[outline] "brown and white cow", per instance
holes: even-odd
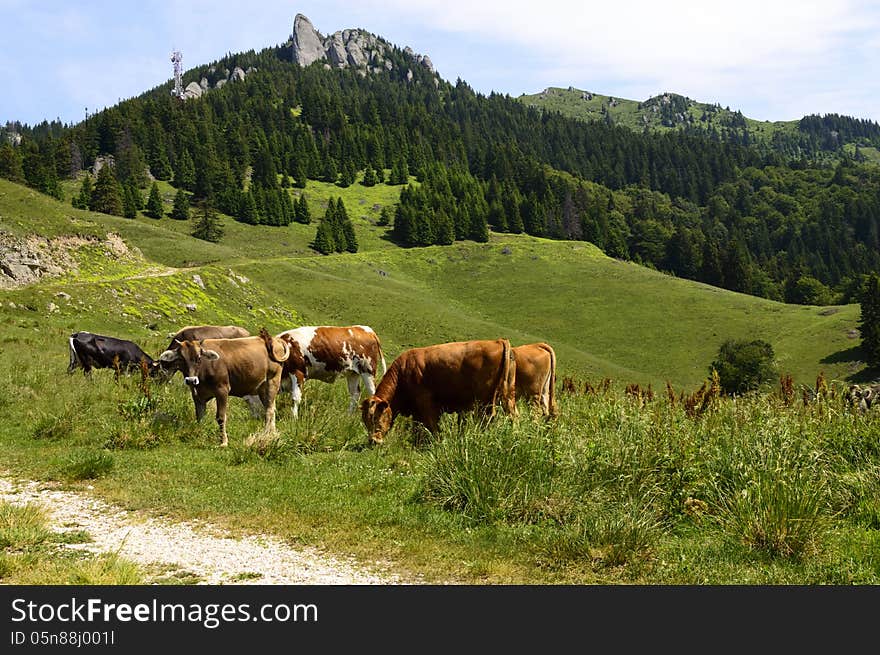
[[[444,343],[405,351],[392,362],[373,394],[361,403],[363,422],[373,443],[381,443],[398,415],[409,416],[436,435],[441,414],[454,412],[459,414],[472,409],[481,409],[489,416],[495,415],[495,406],[499,404],[508,413],[516,417],[515,386],[516,362],[512,347],[507,339],[497,339]]]
[[[375,378],[380,361],[384,375],[387,368],[378,337],[373,329],[364,325],[347,326],[304,326],[279,333],[275,337],[290,345],[290,356],[284,365],[284,387],[290,386],[293,417],[298,416],[298,408],[302,398],[302,386],[307,379],[316,379],[331,384],[340,374],[345,377],[350,397],[349,413],[355,412],[362,389],[371,395],[376,389]]]
[[[515,391],[517,400],[524,399],[536,405],[540,408],[542,415],[553,417],[557,415],[557,408],[555,398],[556,368],[556,359],[555,352],[549,344],[541,342],[518,346],[513,348],[516,361]]]
[[[185,382],[190,388],[195,407],[196,419],[200,422],[204,415],[207,403],[211,398],[216,398],[216,419],[220,428],[221,446],[228,445],[226,422],[228,397],[258,396],[265,410],[265,430],[273,434],[275,430],[275,400],[280,387],[284,363],[289,356],[290,350],[286,343],[270,336],[263,328],[258,336],[223,339],[207,339],[196,341],[184,341],[175,349],[169,349],[161,354],[160,360],[174,366],[183,373]]]

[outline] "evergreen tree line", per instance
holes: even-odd
[[[309,179],[322,179],[346,186],[363,170],[363,183],[405,184],[412,174],[422,184],[405,189],[395,213],[392,234],[404,246],[488,238],[488,229],[594,242],[612,256],[635,260],[680,275],[767,297],[820,296],[831,288],[841,294],[854,277],[876,265],[877,179],[869,170],[849,164],[833,170],[802,165],[788,166],[779,154],[682,132],[637,134],[613,125],[580,122],[552,112],[540,112],[502,94],[478,95],[465,82],[444,83],[397,49],[394,70],[363,77],[353,70],[326,70],[319,65],[302,68],[289,62],[289,50],[273,48],[226,57],[214,66],[258,68],[244,79],[207,92],[202,98],[182,102],[170,95],[168,83],[62,130],[53,123],[27,133],[20,146],[0,145],[0,175],[57,194],[59,180],[92,166],[99,157],[113,156],[115,173],[122,188],[146,189],[146,171],[187,193],[197,205],[208,197],[219,210],[245,223],[274,225],[307,222],[287,188],[305,188]],[[184,83],[208,74],[207,66],[187,72]],[[331,230],[326,227],[320,243],[328,250]],[[96,203],[111,214],[118,208]],[[331,251],[339,251],[334,231]]]

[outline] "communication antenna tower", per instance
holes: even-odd
[[[178,50],[174,50],[171,55],[171,62],[173,63],[174,79],[174,88],[172,91],[172,95],[182,99],[184,92],[182,84],[182,53]]]

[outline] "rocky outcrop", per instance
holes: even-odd
[[[199,84],[195,82],[191,82],[185,87],[183,95],[184,99],[198,98],[202,95],[203,91]]]
[[[315,61],[326,58],[326,50],[318,33],[308,18],[301,14],[297,14],[294,21],[293,32],[291,37],[294,61],[302,66],[307,66]]]
[[[0,289],[11,289],[29,285],[47,277],[53,277],[77,270],[76,251],[83,246],[101,243],[100,239],[70,236],[51,239],[34,235],[23,238],[4,232],[0,232]],[[116,259],[127,256],[132,252],[118,234],[108,233],[103,243],[105,256]]]
[[[369,72],[376,73],[393,70],[394,64],[389,56],[394,48],[392,44],[372,34],[360,29],[349,29],[338,31],[328,36],[324,37],[317,31],[309,19],[302,14],[297,14],[294,20],[292,34],[287,44],[290,48],[292,60],[302,66],[307,66],[317,61],[323,62],[326,68],[341,68],[350,67],[358,70],[365,74]],[[407,47],[403,51],[414,63],[428,69],[431,73],[437,74],[429,57],[415,53],[411,48]],[[410,80],[412,76],[411,70],[407,76]]]

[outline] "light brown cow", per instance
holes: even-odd
[[[516,363],[514,354],[508,339],[496,339],[446,343],[407,350],[394,360],[381,380],[374,394],[361,403],[363,422],[373,443],[381,443],[398,415],[409,416],[426,427],[432,434],[436,434],[441,414],[451,412],[460,413],[473,409],[481,409],[489,416],[495,415],[495,406],[499,403],[507,413],[516,416],[515,385]]]
[[[270,336],[263,328],[258,336],[223,339],[206,339],[199,341],[183,341],[178,348],[166,350],[160,357],[161,361],[174,365],[183,373],[185,382],[190,388],[195,407],[196,419],[200,422],[204,415],[207,403],[211,398],[216,398],[216,419],[220,428],[221,446],[228,445],[226,422],[228,396],[244,397],[251,395],[258,396],[265,410],[265,431],[272,434],[275,430],[275,400],[280,387],[284,361],[288,358],[290,350],[287,344]]]
[[[221,326],[213,325],[200,325],[198,326],[186,326],[180,329],[173,337],[165,350],[176,350],[183,341],[197,341],[210,338],[235,338],[251,336],[247,329],[232,325]],[[166,382],[171,380],[178,368],[164,364],[159,360]],[[256,399],[247,399],[251,407],[252,413],[255,411],[254,406],[258,403]]]
[[[553,417],[557,415],[557,408],[555,398],[556,368],[556,358],[554,350],[549,344],[541,342],[518,346],[513,348],[516,361],[516,371],[515,390],[517,400],[524,399],[536,405],[540,408],[542,415]]]
[[[235,338],[251,336],[249,331],[245,328],[233,325],[220,326],[216,325],[202,325],[198,326],[186,326],[180,329],[173,337],[166,350],[173,350],[176,346],[176,342],[189,341],[194,341],[211,338]]]
[[[355,412],[362,389],[370,396],[375,392],[375,377],[380,361],[384,375],[387,369],[380,342],[374,330],[366,325],[338,326],[304,326],[279,333],[276,337],[286,342],[290,347],[290,356],[284,364],[284,387],[290,386],[293,416],[297,417],[304,382],[309,379],[316,379],[331,384],[340,374],[345,377],[350,397],[348,412]]]

